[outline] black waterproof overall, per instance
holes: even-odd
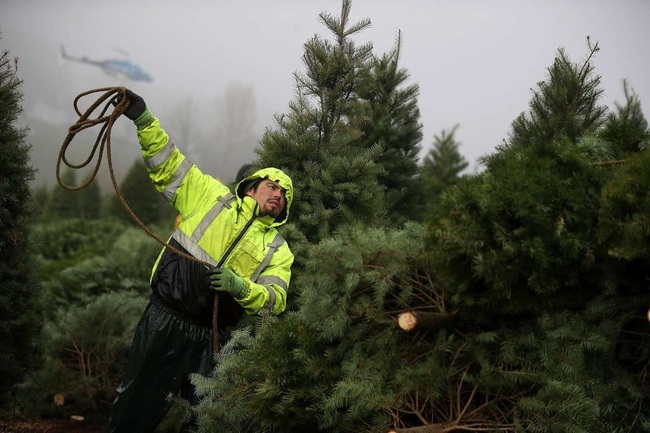
[[[208,375],[213,367],[212,329],[185,321],[150,302],[137,327],[123,383],[117,388],[117,396],[113,403],[112,414],[108,431],[116,433],[138,433],[153,432],[171,406],[171,402],[167,398],[168,394],[176,395],[180,390],[180,395],[193,404],[197,403],[193,387],[190,383],[188,375],[192,373]]]
[[[208,377],[214,367],[214,358],[212,314],[188,315],[182,311],[183,302],[177,302],[174,309],[169,305],[170,301],[162,301],[153,290],[150,302],[137,325],[123,382],[117,389],[117,395],[114,399],[108,433],[142,433],[153,432],[173,403],[167,398],[169,394],[176,395],[180,392],[180,396],[194,405],[198,402],[188,376],[194,372]],[[183,283],[201,288],[200,292],[209,296],[203,302],[207,305],[213,305],[214,293],[208,289],[208,282],[204,267],[166,250],[161,258],[159,267],[152,280],[152,287],[157,289],[162,284],[180,278],[191,278]],[[219,340],[223,345],[229,336],[227,329],[238,323],[244,311],[231,296],[224,293],[219,298],[218,320]],[[172,241],[171,245],[181,250],[181,246]]]

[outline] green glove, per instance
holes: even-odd
[[[234,298],[239,299],[245,298],[250,292],[250,288],[244,279],[240,277],[230,270],[223,268],[215,268],[208,271],[208,276],[209,274],[211,288],[217,291],[223,291],[233,296]]]

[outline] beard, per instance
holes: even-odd
[[[283,208],[283,207],[278,204],[276,205],[271,205],[267,204],[262,208],[260,208],[259,215],[262,216],[270,216],[275,218],[276,217],[282,212]]]

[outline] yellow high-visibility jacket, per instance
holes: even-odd
[[[265,168],[244,179],[238,184],[236,194],[231,194],[229,188],[209,175],[203,174],[196,165],[192,165],[170,140],[156,117],[151,122],[138,128],[138,138],[150,177],[158,191],[170,202],[181,215],[181,222],[168,241],[170,245],[214,266],[230,269],[247,281],[251,288],[249,296],[237,300],[225,293],[219,295],[218,326],[229,326],[237,323],[243,313],[255,314],[264,309],[275,315],[284,311],[294,255],[276,228],[287,221],[293,196],[292,180],[278,168]],[[208,326],[212,322],[214,291],[210,288],[205,266],[180,256],[167,248],[163,248],[153,267],[151,279],[152,301],[175,314],[192,322]],[[252,179],[267,178],[276,182],[286,190],[286,208],[275,220],[272,216],[259,217],[257,202],[245,194],[244,187]]]

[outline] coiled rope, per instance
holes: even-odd
[[[106,87],[90,90],[79,94],[75,99],[73,104],[75,112],[80,117],[69,129],[58,155],[56,167],[56,179],[60,186],[67,190],[78,191],[88,187],[94,180],[100,168],[103,155],[105,151],[111,181],[116,194],[123,208],[135,223],[150,236],[162,245],[182,257],[210,268],[214,266],[173,247],[144,224],[130,208],[120,191],[113,169],[111,151],[111,134],[112,128],[118,118],[123,114],[130,104],[130,100],[126,96],[126,87]],[[99,124],[103,124],[91,152],[87,159],[79,164],[72,164],[66,156],[67,150],[77,133]],[[76,186],[68,185],[62,180],[60,174],[62,162],[67,166],[73,169],[80,169],[86,167],[93,159],[98,150],[99,151],[94,169],[86,181],[80,185]],[[217,321],[218,315],[219,296],[215,292],[214,299],[212,324],[213,330],[213,341],[215,354],[219,353],[219,341]],[[86,96],[103,92],[83,113],[78,109],[79,101]],[[97,117],[90,117],[103,103],[104,105]]]

